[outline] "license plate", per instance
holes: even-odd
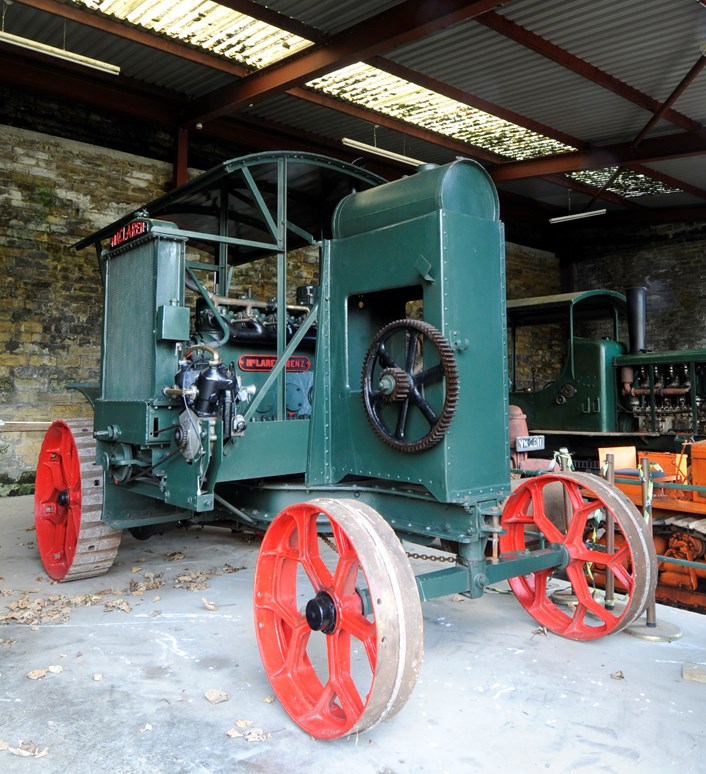
[[[521,452],[540,450],[545,449],[545,437],[542,435],[537,435],[533,436],[523,436],[515,438],[515,443],[516,451]]]

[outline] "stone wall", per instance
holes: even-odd
[[[65,389],[68,382],[98,381],[102,292],[96,257],[91,249],[78,253],[71,244],[166,191],[173,173],[169,163],[16,127],[0,126],[0,270],[4,279],[0,288],[0,419],[7,424],[0,426],[0,494],[30,489],[39,448],[46,424],[55,418],[74,418],[90,415],[88,404],[78,392]],[[557,258],[551,253],[508,243],[506,247],[508,296],[512,298],[559,292],[559,270]],[[234,278],[243,289],[250,287],[254,297],[273,297],[274,287],[264,265],[247,275]],[[289,282],[293,287],[319,280],[316,254],[306,255],[297,272],[290,271]]]
[[[19,490],[15,483],[30,482],[45,423],[55,417],[76,418],[88,414],[88,405],[79,393],[65,389],[68,382],[98,380],[102,291],[95,253],[91,250],[76,252],[71,244],[163,192],[172,172],[170,164],[3,125],[0,129],[0,270],[3,279],[0,294],[0,419],[7,423],[0,428],[0,491]]]
[[[706,223],[690,224],[664,224],[618,229],[586,230],[565,258],[571,265],[572,285],[579,290],[605,288],[622,292],[629,286],[645,286],[647,290],[647,347],[652,350],[706,348]]]

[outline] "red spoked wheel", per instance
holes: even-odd
[[[556,570],[548,569],[513,578],[509,582],[517,598],[534,619],[548,630],[571,639],[590,640],[624,629],[640,615],[656,585],[657,562],[653,543],[644,520],[633,504],[622,492],[596,476],[576,473],[543,475],[523,482],[505,503],[501,520],[505,533],[499,538],[502,553],[546,546],[564,546],[568,562],[564,569],[577,601],[573,609],[558,606],[548,593],[548,580]],[[605,577],[606,572],[612,573],[625,601],[611,609],[602,604],[596,591],[596,576]],[[610,516],[614,525],[615,549],[608,553],[604,538]]]
[[[66,422],[59,420],[52,423],[44,438],[39,456],[35,484],[35,523],[39,553],[47,574],[54,580],[65,581],[96,576],[105,573],[113,563],[120,543],[121,532],[109,527],[101,521],[103,502],[103,472],[95,463],[95,442],[92,435],[93,425],[91,421]]]
[[[262,543],[255,574],[254,603],[257,639],[263,664],[276,696],[293,720],[315,738],[330,739],[368,729],[402,709],[416,682],[423,654],[423,626],[420,602],[412,569],[395,532],[374,509],[356,500],[321,499],[286,507],[270,524]],[[321,542],[319,532],[333,535],[335,551]]]

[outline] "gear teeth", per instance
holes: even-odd
[[[364,359],[362,374],[362,396],[366,415],[375,434],[388,446],[404,453],[415,453],[431,448],[439,443],[448,431],[455,414],[460,393],[458,370],[453,350],[445,338],[435,327],[424,321],[411,319],[401,319],[388,324],[380,330],[372,342]],[[377,403],[387,405],[398,402],[401,411],[405,401],[410,409],[415,405],[413,376],[396,365],[388,365],[383,362],[381,347],[392,335],[404,329],[415,331],[427,339],[435,348],[439,355],[445,379],[445,391],[443,407],[427,434],[413,441],[405,441],[396,439],[380,418],[374,399],[373,373],[377,361],[385,366],[380,374],[391,375],[396,384],[390,395],[375,395],[378,399]],[[400,377],[400,372],[405,375],[407,384]]]

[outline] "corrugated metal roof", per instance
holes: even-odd
[[[496,117],[488,119],[479,111],[388,74],[376,66],[360,65],[314,80],[314,85],[329,95],[517,160],[571,149],[557,140],[573,136],[578,144],[603,145],[633,140],[652,114],[647,110],[472,19],[420,38],[385,54],[387,58],[558,131],[547,139]],[[694,0],[591,0],[516,0],[497,11],[505,18],[563,48],[654,99],[664,100],[696,60],[699,44],[706,39],[706,9]],[[255,69],[308,46],[308,39],[206,0],[171,3],[155,0],[67,0],[63,5],[90,9],[121,20],[160,38],[178,40],[247,67]],[[124,76],[192,98],[201,97],[239,79],[236,71],[194,62],[15,2],[6,8],[7,31],[120,65]],[[280,93],[239,112],[336,143],[345,135],[408,155],[442,163],[457,155],[455,150],[405,135],[402,123],[399,132],[319,105]],[[371,0],[270,0],[266,9],[283,14],[282,28],[288,16],[317,30],[312,39],[339,32],[398,4],[397,0],[382,2]],[[692,155],[686,160],[675,158],[652,164],[653,168],[690,186],[703,187],[706,176],[706,155]],[[674,105],[694,120],[706,122],[706,70]],[[670,187],[651,185],[638,199],[641,206],[670,206],[676,201],[702,201],[692,194],[669,194]],[[684,131],[665,119],[650,131],[652,136]],[[555,195],[553,185],[531,197],[546,202]],[[530,181],[518,181],[500,188],[534,190]],[[619,180],[636,190],[637,176],[624,173]]]

